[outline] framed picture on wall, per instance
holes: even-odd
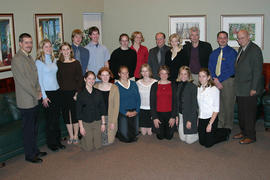
[[[36,35],[36,39],[37,49],[39,44],[43,39],[49,39],[52,43],[53,50],[57,58],[58,54],[58,52],[60,45],[64,42],[63,23],[63,18],[62,14],[35,14],[35,23]]]
[[[180,15],[177,15],[173,16],[169,16],[169,35],[173,34],[174,33],[178,33],[182,39],[183,40],[182,45],[184,45],[186,41],[190,41],[189,36],[189,29],[192,27],[198,27],[200,31],[200,40],[205,41],[206,41],[206,15],[186,15],[182,16]]]
[[[12,58],[16,52],[15,39],[14,20],[13,14],[0,14],[0,72],[5,71],[7,71],[11,69],[11,62]]]
[[[239,47],[239,45],[237,41],[237,34],[239,30],[244,29],[248,31],[250,35],[250,39],[260,47],[263,49],[264,43],[264,15],[260,14],[258,15],[221,15],[221,21],[220,26],[221,24],[221,30],[228,32],[229,36],[229,39],[228,44],[233,47]]]

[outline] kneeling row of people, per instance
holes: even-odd
[[[124,66],[119,69],[119,79],[115,84],[109,83],[111,71],[107,68],[101,68],[98,76],[102,81],[95,84],[95,74],[91,71],[86,73],[84,78],[85,82],[85,89],[78,94],[77,103],[77,109],[80,131],[83,136],[81,143],[82,147],[86,150],[101,147],[101,132],[106,135],[109,143],[113,143],[115,135],[120,141],[127,142],[135,142],[139,133],[140,126],[142,135],[148,134],[152,134],[151,128],[155,132],[158,139],[172,139],[176,127],[178,128],[179,136],[181,140],[189,144],[196,142],[199,138],[199,143],[206,147],[210,147],[219,142],[227,140],[229,136],[229,130],[224,128],[217,128],[218,115],[219,109],[219,91],[214,85],[211,79],[208,69],[201,69],[199,76],[199,85],[198,89],[192,82],[191,75],[189,67],[184,66],[180,68],[177,83],[173,83],[168,80],[169,74],[169,70],[167,66],[162,66],[159,71],[160,81],[151,78],[151,70],[148,64],[144,64],[141,68],[141,74],[142,78],[136,82],[129,79],[129,75],[128,68]],[[105,93],[107,88],[112,90]],[[102,91],[96,91],[96,87]]]

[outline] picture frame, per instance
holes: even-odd
[[[8,13],[6,14],[0,14],[0,72],[6,71],[10,71],[11,69],[11,61],[14,56],[16,52],[15,36],[14,21],[14,17],[12,13]]]
[[[262,14],[251,14],[247,15],[221,15],[220,28],[221,30],[225,31],[229,34],[228,41],[228,45],[232,47],[236,48],[240,47],[237,41],[237,34],[240,29],[244,29],[248,31],[250,35],[250,39],[255,43],[256,43],[262,50],[264,46],[264,15]]]
[[[62,13],[57,13],[53,14],[35,14],[34,16],[35,22],[36,42],[37,49],[38,49],[39,43],[44,39],[48,39],[51,41],[54,53],[57,58],[58,56],[58,51],[60,46],[64,41],[63,21],[63,17]]]
[[[207,40],[206,25],[206,15],[171,15],[173,16],[169,16],[169,35],[173,34],[174,33],[178,33],[182,39],[182,45],[184,45],[186,41],[190,41],[189,36],[189,29],[194,26],[199,28],[200,32],[200,40],[205,41]]]

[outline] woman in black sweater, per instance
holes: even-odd
[[[169,67],[170,71],[170,75],[169,80],[173,82],[175,82],[177,78],[179,68],[185,65],[187,65],[187,62],[183,52],[182,49],[181,45],[182,41],[179,35],[175,33],[175,34],[170,35],[168,44],[171,46],[171,50],[167,51],[165,55],[165,65]]]
[[[121,66],[125,66],[128,68],[129,72],[129,77],[132,78],[134,77],[134,72],[136,67],[137,61],[137,56],[136,51],[133,50],[129,48],[129,36],[126,34],[121,34],[119,38],[119,41],[121,46],[112,52],[111,57],[109,62],[110,66],[110,68],[115,78],[115,79],[119,79],[118,71]]]

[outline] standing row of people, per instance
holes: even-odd
[[[16,88],[17,103],[23,115],[24,131],[24,139],[26,159],[31,162],[42,162],[40,157],[47,154],[39,151],[34,141],[30,141],[26,139],[35,139],[37,134],[37,100],[41,99],[46,111],[47,125],[47,145],[53,152],[66,147],[60,143],[59,115],[61,106],[64,120],[67,126],[69,137],[68,144],[78,144],[78,130],[83,136],[82,147],[87,150],[101,147],[99,132],[102,131],[103,145],[112,143],[116,134],[121,141],[128,142],[136,141],[140,126],[142,134],[152,134],[151,127],[154,123],[154,129],[158,139],[172,139],[175,123],[178,127],[180,139],[188,143],[193,143],[199,139],[200,144],[209,147],[216,143],[227,139],[232,128],[234,96],[233,90],[235,86],[239,111],[239,118],[241,130],[234,138],[240,138],[240,144],[247,144],[256,141],[255,131],[256,97],[260,92],[260,80],[263,60],[261,51],[255,44],[250,41],[248,32],[244,30],[238,32],[238,41],[241,47],[238,55],[228,44],[228,34],[222,31],[217,34],[217,41],[220,47],[212,52],[211,44],[199,40],[199,30],[195,28],[190,28],[190,38],[191,42],[181,47],[181,38],[176,33],[169,37],[170,48],[165,45],[165,33],[156,33],[157,47],[150,49],[149,54],[147,48],[141,44],[144,40],[142,32],[133,32],[131,39],[133,45],[129,49],[129,36],[125,34],[120,34],[119,41],[121,46],[110,55],[106,47],[99,43],[99,29],[91,26],[89,36],[92,40],[85,48],[80,45],[83,33],[79,30],[74,30],[72,34],[72,46],[64,42],[59,48],[59,59],[56,63],[50,41],[44,39],[40,44],[37,55],[36,66],[31,62],[32,39],[30,35],[25,33],[20,36],[20,50],[14,58],[12,65]],[[250,116],[253,120],[247,121],[244,111],[249,108]],[[28,101],[23,102],[22,98],[26,93],[30,94]],[[252,102],[253,106],[245,107],[246,101]],[[110,78],[118,79],[115,84],[110,83]],[[25,74],[26,66],[32,68]],[[96,75],[98,76],[99,82],[95,84]],[[192,79],[200,88],[191,83]],[[20,67],[20,63],[28,64]],[[24,59],[21,63],[18,59]],[[38,84],[36,77],[38,72]],[[28,83],[29,87],[23,87]],[[250,73],[246,75],[247,69]],[[220,108],[221,112],[217,117]],[[138,80],[136,84],[133,80]]]

